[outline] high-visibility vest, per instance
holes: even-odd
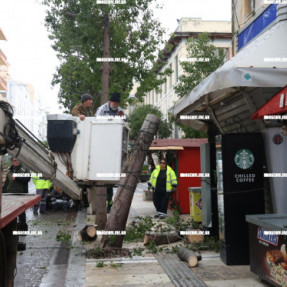
[[[49,180],[44,180],[39,178],[41,177],[32,177],[32,180],[35,185],[35,186],[37,190],[42,189],[50,189],[51,185],[52,187],[52,182]]]
[[[178,184],[177,179],[175,173],[170,166],[167,166],[166,177],[166,192],[171,192],[172,190],[172,185],[176,185]],[[149,181],[154,189],[155,189],[157,180],[158,175],[159,177],[160,169],[160,165],[158,165],[154,171],[152,173]]]

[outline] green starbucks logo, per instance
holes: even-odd
[[[243,169],[247,169],[251,167],[254,163],[255,159],[253,154],[250,150],[246,149],[242,149],[237,151],[235,156],[234,159],[235,163],[239,168]]]

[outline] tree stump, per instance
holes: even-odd
[[[82,240],[83,241],[92,241],[96,239],[97,237],[96,231],[96,227],[93,225],[87,225],[82,229],[81,229],[79,233],[80,233]]]

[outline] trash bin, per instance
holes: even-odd
[[[202,222],[202,202],[201,191],[201,187],[190,187],[188,188],[190,195],[190,211],[191,219],[192,219],[196,222]]]

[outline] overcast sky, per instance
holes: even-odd
[[[39,4],[40,0],[8,0],[1,1],[0,18],[0,26],[7,38],[8,42],[0,41],[0,47],[5,54],[10,65],[10,74],[13,80],[29,83],[33,85],[37,94],[45,98],[45,102],[51,107],[51,113],[58,112],[57,101],[57,94],[58,88],[52,88],[50,82],[58,64],[56,56],[51,46],[51,42],[48,38],[48,34],[44,25],[45,7]],[[214,20],[231,21],[231,0],[158,0],[159,3],[163,4],[163,9],[157,12],[156,15],[164,27],[168,29],[169,34],[175,30],[177,26],[177,19],[184,17],[196,17],[205,20]]]

